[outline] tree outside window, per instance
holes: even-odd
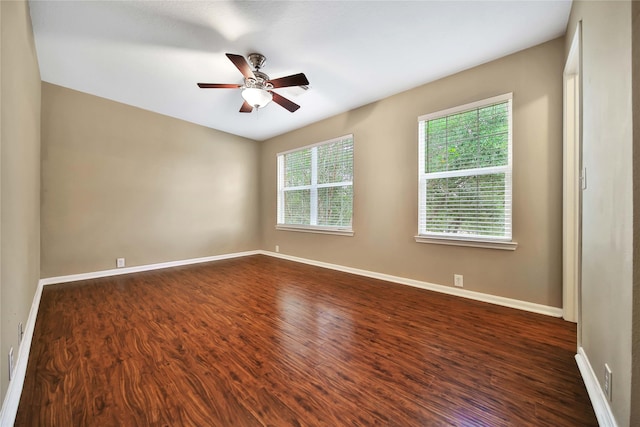
[[[353,210],[353,135],[348,135],[333,140],[283,153],[278,154],[278,226],[293,226],[301,228],[307,228],[331,230],[351,230]]]
[[[446,238],[511,240],[512,233],[511,220],[511,177],[512,173],[511,112],[512,95],[508,94],[479,102],[432,114],[419,118],[419,170],[420,180],[419,235]]]

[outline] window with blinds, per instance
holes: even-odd
[[[353,134],[287,152],[277,154],[278,187],[277,204],[277,228],[351,233],[352,228],[353,192]]]
[[[512,235],[512,93],[419,117],[419,236],[444,239],[511,242]]]

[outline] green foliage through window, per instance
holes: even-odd
[[[353,137],[349,135],[327,142],[278,155],[278,224],[287,225],[322,227],[341,229],[351,229],[353,209]]]
[[[472,238],[484,238],[506,240],[511,240],[511,98],[510,94],[441,113],[430,114],[419,119],[420,149],[420,191],[419,234],[429,236]]]

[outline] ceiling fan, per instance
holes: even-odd
[[[247,57],[254,69],[253,71],[243,56],[229,53],[225,54],[244,76],[244,84],[234,84],[200,83],[196,84],[201,88],[237,88],[242,89],[242,95],[244,102],[239,111],[243,113],[249,113],[256,109],[263,108],[273,100],[276,103],[291,112],[295,112],[300,106],[275,92],[272,89],[295,86],[307,86],[309,82],[304,74],[300,73],[271,80],[268,75],[260,71],[266,60],[265,56],[257,53],[251,53]]]

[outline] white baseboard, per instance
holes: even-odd
[[[201,263],[221,260],[254,255],[261,254],[260,250],[248,251],[219,255],[190,259],[167,262],[137,266],[121,268],[84,273],[62,276],[53,277],[41,279],[43,285],[57,284],[112,276],[141,272]]]
[[[608,401],[601,387],[584,349],[580,347],[575,357],[577,364],[585,385],[598,422],[601,427],[618,427]]]
[[[533,303],[486,294],[380,273],[328,263],[262,250],[249,251],[183,260],[77,274],[45,278],[39,281],[26,325],[22,342],[19,348],[13,379],[10,381],[0,413],[0,427],[13,426],[15,420],[24,382],[35,325],[43,287],[47,285],[120,275],[221,260],[260,254],[372,278],[434,291],[457,296],[551,316],[562,317],[562,309]],[[600,425],[617,427],[612,415],[608,415],[612,423]],[[605,398],[602,396],[609,414],[611,413]],[[591,371],[596,386],[599,391],[596,378]],[[594,399],[588,391],[593,403]],[[581,362],[578,360],[579,367]]]
[[[0,426],[5,427],[13,426],[14,424],[19,404],[24,382],[32,340],[43,287],[43,284],[39,281],[32,303],[21,342],[19,348],[14,369],[12,381],[10,380],[0,413]]]
[[[70,275],[53,277],[41,279],[41,284],[46,285],[70,282],[161,269],[247,256],[261,254],[339,271],[411,286],[466,298],[551,316],[556,317],[562,317],[564,311],[560,308],[477,292],[396,276],[334,264],[262,250],[249,251],[176,261],[92,272]]]
[[[25,327],[23,338],[18,351],[12,379],[9,383],[0,413],[0,427],[9,427],[14,425],[15,420],[24,383],[30,350],[43,288],[46,285],[84,280],[140,272],[220,260],[260,254],[261,250],[242,252],[161,263],[138,266],[71,275],[46,278],[39,280]]]
[[[561,308],[554,307],[513,299],[441,285],[365,270],[333,264],[277,253],[263,250],[259,253],[270,256],[321,267],[344,272],[415,287],[461,297],[508,307],[550,316],[555,317],[562,317],[563,311]]]

